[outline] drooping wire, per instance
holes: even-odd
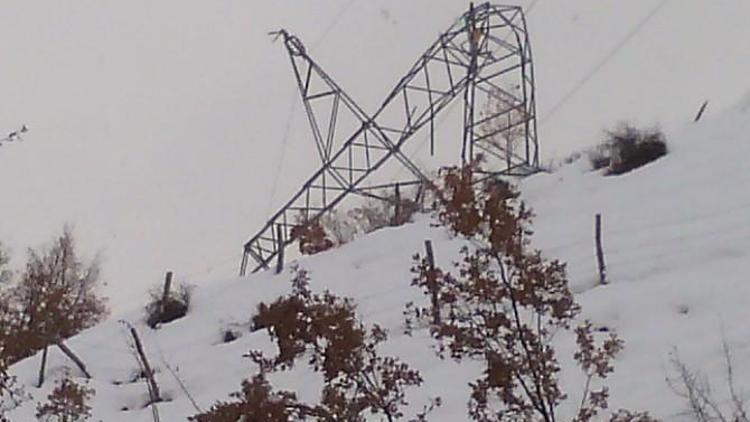
[[[575,84],[573,88],[562,97],[540,120],[540,126],[542,126],[554,115],[574,96],[624,48],[658,13],[670,0],[663,0],[654,8],[619,42],[615,45],[613,49]]]
[[[285,160],[289,138],[291,137],[291,129],[293,125],[295,117],[297,105],[295,98],[297,94],[296,86],[291,93],[289,103],[290,104],[287,116],[284,132],[282,136],[281,151],[275,173],[273,178],[271,192],[265,214],[269,218],[278,189],[278,185],[283,169],[283,164]],[[317,38],[310,45],[314,47],[320,44],[338,24],[342,21],[346,14],[358,0],[349,0],[334,16]],[[206,274],[212,271],[218,266],[225,264],[236,259],[236,255],[232,255],[231,257],[225,256],[219,263],[215,263],[208,266],[204,270],[190,273],[186,276],[192,278],[197,275]]]
[[[267,206],[265,214],[266,219],[268,219],[272,210],[273,203],[277,192],[278,184],[282,171],[283,163],[285,159],[287,146],[294,120],[297,103],[295,99],[297,92],[296,86],[291,93],[289,103],[290,104],[287,116],[286,123],[282,138],[280,155],[272,183],[271,190],[271,194]]]

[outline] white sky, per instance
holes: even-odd
[[[294,96],[292,74],[283,47],[272,44],[266,32],[284,26],[303,38],[313,55],[365,109],[372,111],[423,49],[465,9],[466,2],[455,0],[198,1],[4,0],[0,6],[0,134],[26,123],[31,129],[26,142],[0,147],[0,239],[12,248],[18,265],[22,264],[24,249],[47,241],[67,223],[72,224],[87,255],[101,254],[108,283],[107,294],[117,297],[116,308],[141,297],[145,288],[159,282],[165,269],[198,283],[213,268],[216,274],[235,274],[242,243],[262,225],[270,210],[281,204],[313,169],[312,144],[298,106],[283,162],[281,140]],[[748,90],[750,28],[745,21],[750,14],[750,2],[741,0],[670,0],[633,39],[541,127],[543,158],[555,157],[596,142],[601,130],[625,118],[672,129],[689,121],[703,100],[710,99],[709,114],[734,102]],[[545,116],[662,0],[540,0],[529,17],[535,56],[540,116]],[[272,198],[271,185],[278,168],[282,168],[277,191]]]

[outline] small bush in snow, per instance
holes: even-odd
[[[642,166],[663,156],[668,152],[665,138],[662,132],[656,129],[639,129],[626,123],[607,133],[606,141],[590,154],[590,160],[593,169],[607,168],[607,175],[617,175],[625,173]]]
[[[430,329],[437,342],[437,353],[442,358],[449,357],[457,361],[477,360],[483,364],[483,374],[470,385],[469,417],[478,421],[500,421],[517,420],[554,422],[559,405],[567,397],[557,381],[561,368],[551,341],[553,333],[567,332],[575,336],[578,348],[573,357],[587,379],[574,422],[604,420],[598,415],[607,409],[608,389],[600,382],[613,371],[612,360],[623,347],[622,341],[613,333],[598,341],[590,323],[584,322],[575,329],[571,328],[580,311],[569,288],[563,262],[545,260],[540,252],[530,248],[532,214],[519,199],[519,195],[507,182],[492,180],[475,184],[473,176],[480,166],[476,163],[448,170],[436,195],[435,208],[439,221],[455,234],[470,240],[473,247],[463,247],[455,274],[434,266],[416,254],[413,281],[430,299],[429,309],[407,308],[407,327],[414,327],[412,320],[430,318]],[[609,421],[651,421],[648,415],[622,411],[610,415]]]
[[[321,224],[320,219],[314,219],[303,223],[293,228],[291,232],[292,238],[298,242],[300,252],[304,255],[313,255],[331,249],[335,243],[331,240]]]
[[[152,329],[157,327],[158,325],[170,322],[185,316],[189,310],[192,294],[192,286],[187,285],[182,283],[178,283],[175,289],[171,289],[165,298],[161,286],[156,286],[149,291],[150,300],[145,308],[147,325]]]
[[[49,394],[47,403],[37,405],[37,410],[36,417],[41,422],[79,422],[88,421],[91,417],[91,408],[88,404],[94,394],[94,390],[78,384],[66,377],[59,381],[53,391]]]
[[[394,357],[379,355],[377,346],[387,339],[386,331],[377,326],[366,328],[355,316],[355,306],[351,300],[338,297],[329,292],[315,294],[309,290],[307,272],[298,270],[293,281],[294,288],[291,294],[279,298],[271,304],[261,303],[253,322],[255,329],[265,329],[277,345],[278,353],[270,358],[255,350],[248,355],[259,367],[259,372],[243,384],[242,391],[231,395],[236,401],[216,403],[208,412],[190,418],[198,422],[236,421],[243,416],[249,420],[278,421],[324,420],[329,421],[364,421],[367,415],[380,415],[390,422],[404,418],[402,407],[406,406],[405,389],[422,384],[421,374]],[[324,382],[319,403],[311,404],[300,402],[295,394],[289,391],[274,391],[267,379],[268,374],[292,369],[301,358],[314,370],[321,374]],[[428,408],[416,420],[426,420]]]

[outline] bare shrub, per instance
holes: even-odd
[[[149,292],[150,299],[145,308],[147,325],[153,329],[162,324],[168,323],[183,317],[188,313],[191,301],[193,287],[183,283],[178,283],[174,288],[170,290],[165,298],[161,286],[154,286]]]
[[[592,170],[598,170],[609,167],[611,162],[610,151],[610,147],[603,145],[599,145],[590,151],[588,155]]]
[[[332,210],[320,218],[321,225],[328,238],[332,240],[334,247],[337,247],[351,242],[359,235],[360,229],[354,219],[350,218],[349,214],[343,214],[335,210]]]
[[[738,391],[734,374],[734,366],[728,344],[724,341],[723,347],[725,379],[730,395],[729,400],[720,401],[715,398],[708,378],[700,372],[690,369],[679,357],[677,350],[671,354],[671,362],[677,376],[667,378],[667,382],[675,394],[685,400],[687,407],[685,414],[690,416],[694,420],[698,422],[750,422],[746,408],[747,398],[745,394]]]
[[[663,133],[657,129],[639,129],[628,123],[624,123],[614,129],[606,132],[606,140],[589,154],[590,161],[593,169],[607,168],[606,175],[616,175],[626,173],[666,155],[668,151],[665,137]]]
[[[464,167],[448,169],[436,197],[435,207],[438,220],[451,231],[470,240],[473,247],[463,247],[455,274],[430,265],[426,258],[415,256],[413,285],[419,287],[430,300],[429,309],[407,308],[407,326],[413,326],[413,321],[442,313],[442,318],[430,319],[430,327],[437,344],[437,353],[442,358],[449,357],[459,362],[467,359],[478,360],[485,366],[482,376],[470,384],[469,417],[477,421],[538,420],[548,422],[555,421],[558,407],[567,396],[560,388],[558,378],[561,369],[551,340],[554,333],[567,332],[575,334],[578,347],[573,357],[585,375],[586,383],[574,422],[601,420],[599,414],[607,409],[608,389],[600,383],[613,371],[612,360],[624,344],[614,333],[598,341],[590,323],[583,323],[573,330],[572,326],[580,311],[569,288],[563,262],[545,260],[540,252],[530,247],[532,213],[519,199],[519,194],[506,182],[491,179],[477,185],[472,178],[479,165],[475,163]],[[612,420],[648,420],[646,414],[634,414],[623,411],[610,416]]]
[[[259,372],[251,380],[243,383],[243,391],[232,395],[237,401],[219,403],[206,413],[191,418],[199,422],[234,421],[243,416],[253,420],[285,421],[310,419],[333,421],[364,421],[367,414],[382,415],[388,422],[404,418],[402,407],[406,405],[405,389],[423,383],[420,374],[396,358],[378,355],[377,346],[388,338],[385,330],[376,325],[369,329],[356,319],[355,306],[351,300],[338,297],[329,292],[315,294],[309,290],[307,272],[298,270],[293,281],[293,292],[269,304],[261,303],[253,322],[255,329],[265,329],[277,345],[278,353],[270,358],[257,351],[252,351],[247,355],[259,366]],[[320,403],[310,404],[298,401],[294,393],[286,391],[274,392],[266,378],[267,374],[290,369],[303,357],[313,370],[322,374],[324,382]],[[432,408],[426,408],[424,415]]]
[[[95,393],[94,390],[78,384],[66,377],[59,381],[53,391],[49,394],[47,403],[37,405],[37,411],[36,416],[39,421],[44,422],[79,422],[88,421],[91,417],[91,408],[88,404]]]
[[[366,234],[388,227],[400,226],[412,221],[413,216],[420,209],[415,200],[389,195],[382,199],[370,198],[361,205],[355,207],[343,214],[334,212],[322,220],[325,231],[337,241],[337,245],[348,243],[359,235]]]
[[[392,226],[400,226],[412,221],[413,217],[419,210],[419,206],[415,200],[397,196],[393,194],[385,196],[381,199],[369,198],[360,205],[345,212],[332,210],[316,219],[307,220],[303,217],[298,218],[297,225],[292,231],[292,238],[299,242],[300,253],[307,255],[313,255],[351,242],[359,236]]]

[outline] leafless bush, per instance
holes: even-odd
[[[676,375],[666,378],[673,392],[686,401],[687,409],[685,413],[698,422],[750,422],[746,408],[747,397],[744,392],[738,391],[734,374],[734,366],[728,344],[724,341],[723,346],[725,377],[730,397],[725,403],[716,399],[713,393],[711,385],[708,379],[704,374],[690,369],[679,357],[676,350],[672,353],[671,362]]]
[[[368,329],[356,319],[354,302],[336,296],[329,292],[317,295],[308,289],[308,274],[303,270],[298,270],[293,281],[294,291],[270,304],[261,303],[253,322],[256,329],[265,329],[277,345],[278,353],[270,358],[257,351],[252,351],[247,355],[259,366],[259,372],[249,381],[244,382],[242,391],[231,395],[236,401],[216,403],[207,413],[194,416],[192,420],[200,422],[235,421],[244,416],[249,420],[280,421],[295,420],[364,421],[367,414],[382,415],[388,422],[404,418],[402,407],[406,405],[405,389],[423,383],[420,374],[396,358],[378,355],[377,346],[387,339],[386,331],[376,325]],[[320,402],[315,404],[301,403],[293,392],[273,390],[266,377],[270,373],[291,369],[303,356],[313,370],[322,374],[324,381]],[[424,420],[431,407],[427,407],[420,420]]]
[[[298,226],[293,229],[292,237],[299,242],[300,252],[307,255],[316,254],[351,242],[359,236],[392,226],[400,226],[411,221],[415,213],[419,211],[417,201],[394,195],[387,195],[382,199],[369,198],[364,203],[345,212],[333,210],[318,218],[307,220],[302,217],[298,218]]]
[[[153,287],[149,292],[150,299],[145,308],[147,325],[152,329],[157,327],[158,325],[167,323],[183,317],[188,313],[191,301],[193,287],[183,283],[178,283],[175,289],[170,289],[165,298],[163,290],[160,286]]]
[[[59,381],[48,397],[48,402],[44,404],[38,403],[36,417],[41,422],[81,422],[88,421],[91,417],[91,408],[88,404],[95,393],[94,390],[78,384],[66,377]]]
[[[407,308],[407,326],[413,326],[413,320],[443,314],[440,318],[430,318],[431,331],[437,342],[437,355],[460,361],[474,359],[483,363],[484,371],[481,377],[470,384],[469,417],[477,421],[538,420],[548,422],[557,421],[556,412],[565,395],[558,384],[558,375],[561,369],[551,341],[554,332],[574,332],[578,347],[573,357],[585,375],[586,383],[574,422],[601,420],[599,414],[607,409],[608,389],[597,385],[613,371],[612,360],[624,344],[614,333],[597,342],[591,323],[584,323],[572,331],[571,327],[580,311],[569,288],[563,262],[545,260],[539,251],[531,249],[529,242],[532,214],[519,199],[519,194],[507,183],[493,179],[477,185],[472,179],[480,164],[475,163],[461,168],[448,169],[436,196],[435,208],[439,221],[455,234],[470,239],[473,248],[463,247],[455,274],[432,266],[425,258],[415,255],[413,285],[419,287],[430,299],[429,309]],[[622,412],[610,415],[610,420],[627,421],[650,421],[648,415]]]
[[[668,152],[665,138],[663,133],[656,129],[639,129],[627,123],[623,123],[613,130],[606,132],[606,140],[589,154],[589,156],[593,169],[607,168],[607,175],[617,175],[625,173],[642,166],[663,156]]]
[[[349,243],[355,239],[360,234],[361,230],[356,221],[350,217],[348,213],[344,214],[335,210],[333,210],[321,217],[320,221],[322,227],[328,238],[332,240],[334,247]]]

